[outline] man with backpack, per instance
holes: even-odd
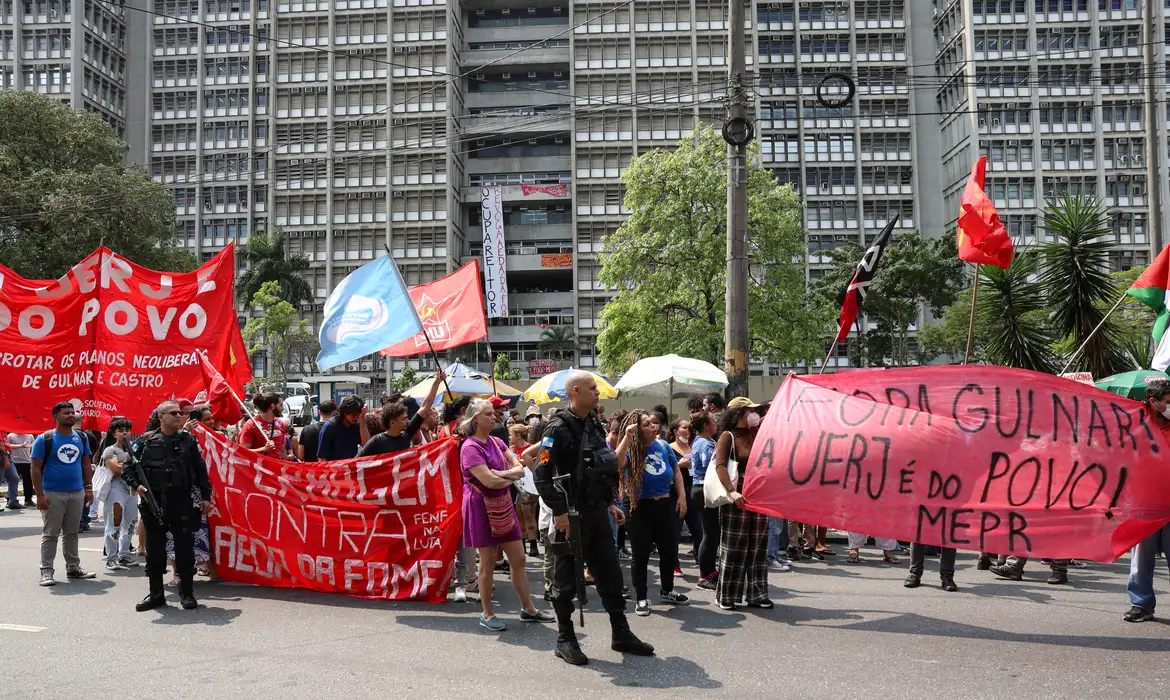
[[[31,468],[37,508],[41,511],[43,522],[41,546],[40,586],[55,586],[54,568],[58,539],[62,541],[67,577],[71,579],[92,579],[97,575],[81,567],[78,545],[78,532],[83,512],[93,501],[91,451],[89,441],[85,435],[75,430],[75,410],[72,403],[62,402],[53,406],[52,414],[57,427],[37,437],[33,442]]]

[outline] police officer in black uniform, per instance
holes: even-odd
[[[624,513],[612,502],[618,471],[616,454],[606,445],[606,431],[594,412],[599,402],[597,383],[591,374],[578,371],[569,376],[565,384],[570,407],[558,411],[545,427],[534,475],[537,492],[553,513],[556,529],[570,538],[580,538],[585,561],[594,579],[597,592],[610,618],[613,650],[643,656],[653,655],[654,647],[638,639],[629,628],[622,591],[623,580],[609,519],[611,513],[619,524],[625,521]],[[576,591],[575,558],[570,552],[556,556],[552,592],[559,630],[555,655],[572,665],[584,665],[589,661],[579,647],[572,620]],[[573,495],[581,523],[580,532],[570,530],[567,499],[554,485],[554,476],[573,474],[568,492]]]
[[[122,473],[124,480],[141,498],[140,514],[145,528],[147,553],[145,570],[149,580],[149,594],[135,606],[140,613],[166,605],[163,582],[167,562],[166,533],[171,532],[174,542],[175,563],[180,582],[179,594],[182,607],[188,611],[199,606],[193,594],[193,580],[195,572],[193,537],[200,527],[201,519],[210,509],[211,488],[206,467],[194,436],[183,430],[183,417],[177,402],[168,400],[158,406],[159,428],[148,432],[132,447],[131,462]],[[201,502],[199,508],[194,505],[191,494],[193,486],[199,490]]]

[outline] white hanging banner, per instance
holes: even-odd
[[[484,284],[486,313],[488,318],[508,318],[508,289],[506,273],[506,258],[503,219],[502,186],[481,186]]]

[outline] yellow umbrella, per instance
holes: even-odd
[[[560,371],[544,376],[537,381],[523,394],[522,398],[539,404],[568,399],[565,387],[565,383],[570,373],[578,370],[570,369]],[[616,398],[619,392],[604,376],[595,373],[589,372],[596,380],[601,399],[611,399]]]

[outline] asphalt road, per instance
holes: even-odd
[[[865,551],[862,565],[810,563],[791,573],[770,575],[777,608],[766,612],[723,612],[714,606],[710,593],[693,589],[694,563],[685,560],[686,582],[679,587],[694,596],[694,605],[631,619],[635,632],[658,647],[657,658],[624,658],[608,649],[608,621],[593,600],[581,643],[593,662],[585,668],[570,667],[552,657],[555,628],[516,622],[517,602],[504,577],[497,575],[497,593],[510,628],[497,636],[477,627],[477,603],[435,606],[365,601],[315,593],[197,582],[198,611],[181,611],[173,597],[167,610],[138,614],[132,607],[147,589],[141,568],[44,589],[37,586],[39,516],[29,512],[0,512],[0,698],[347,698],[541,698],[667,698],[703,691],[703,697],[764,698],[1125,698],[1162,696],[1170,677],[1170,624],[1157,621],[1138,625],[1123,622],[1127,560],[1072,572],[1069,587],[1047,586],[1047,568],[1032,561],[1024,582],[1003,582],[975,569],[973,555],[961,556],[957,580],[963,591],[950,595],[939,590],[930,558],[924,587],[911,592],[900,585],[906,568],[882,565],[878,551]],[[100,534],[82,534],[83,565],[99,570]],[[1156,585],[1170,616],[1170,595],[1164,568]]]

